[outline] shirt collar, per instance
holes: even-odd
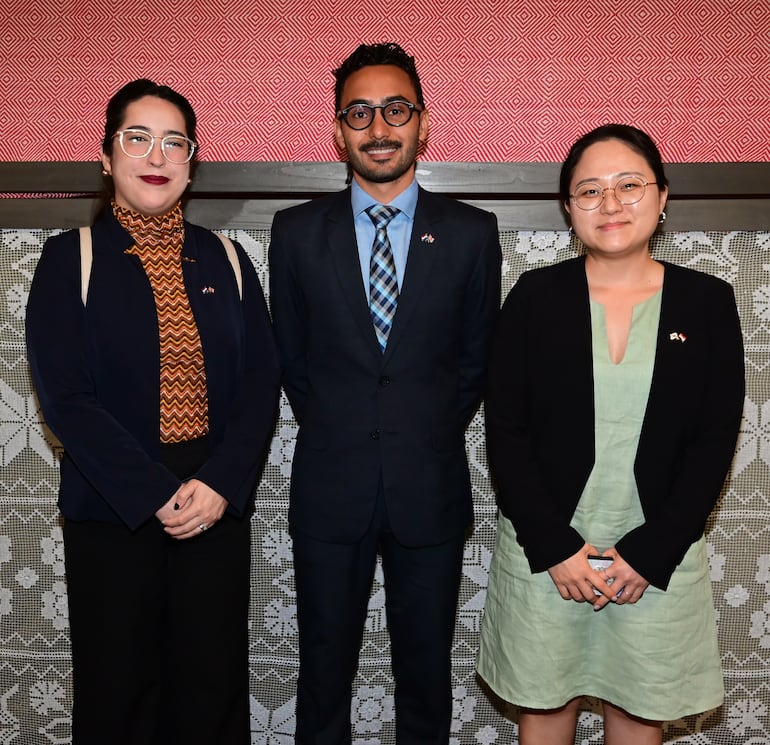
[[[411,221],[413,221],[417,203],[419,188],[416,179],[413,179],[409,186],[394,199],[387,204],[397,208]],[[365,192],[354,178],[351,184],[351,199],[354,218],[358,216],[365,210],[378,202]]]

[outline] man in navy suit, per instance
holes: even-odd
[[[501,256],[495,216],[422,189],[415,180],[416,158],[428,135],[429,119],[413,58],[395,44],[361,45],[335,72],[335,138],[353,170],[351,188],[278,213],[273,222],[270,251],[272,312],[284,373],[284,386],[300,427],[294,456],[289,516],[293,540],[300,654],[296,742],[305,745],[350,743],[351,694],[378,548],[382,556],[394,678],[398,745],[448,743],[452,712],[451,649],[461,573],[464,536],[474,517],[463,433],[483,394],[488,341],[499,306]]]

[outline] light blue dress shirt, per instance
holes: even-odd
[[[418,196],[418,183],[414,179],[411,184],[388,205],[401,210],[389,223],[387,230],[395,262],[398,285],[401,290],[407,262],[409,246]],[[369,300],[370,257],[375,236],[375,226],[365,210],[370,207],[379,203],[364,191],[354,179],[352,183],[351,198],[361,271],[367,304]]]

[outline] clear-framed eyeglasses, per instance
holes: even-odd
[[[183,164],[188,162],[192,159],[197,146],[194,141],[181,135],[154,136],[142,129],[124,129],[115,133],[124,154],[133,158],[141,158],[149,155],[154,145],[155,140],[160,140],[162,154],[167,161],[174,164]]]
[[[596,209],[602,204],[608,191],[612,191],[615,199],[623,205],[630,205],[639,202],[645,195],[647,186],[657,184],[657,182],[648,182],[638,176],[623,176],[613,187],[605,188],[596,183],[588,182],[580,184],[570,196],[578,208],[588,211]]]
[[[423,110],[418,108],[415,104],[401,100],[395,100],[385,104],[377,105],[372,105],[361,103],[354,104],[342,110],[338,114],[339,119],[352,129],[360,131],[366,129],[373,123],[376,110],[379,109],[385,122],[390,126],[399,127],[406,125],[411,119],[414,112],[419,113]]]

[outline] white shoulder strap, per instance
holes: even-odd
[[[92,239],[90,226],[79,228],[80,238],[80,254],[81,276],[81,298],[83,306],[86,306],[92,263]]]
[[[226,236],[219,233],[215,233],[222,243],[225,249],[229,261],[234,272],[238,288],[239,298],[242,299],[242,276],[239,261],[235,247],[232,241]]]

